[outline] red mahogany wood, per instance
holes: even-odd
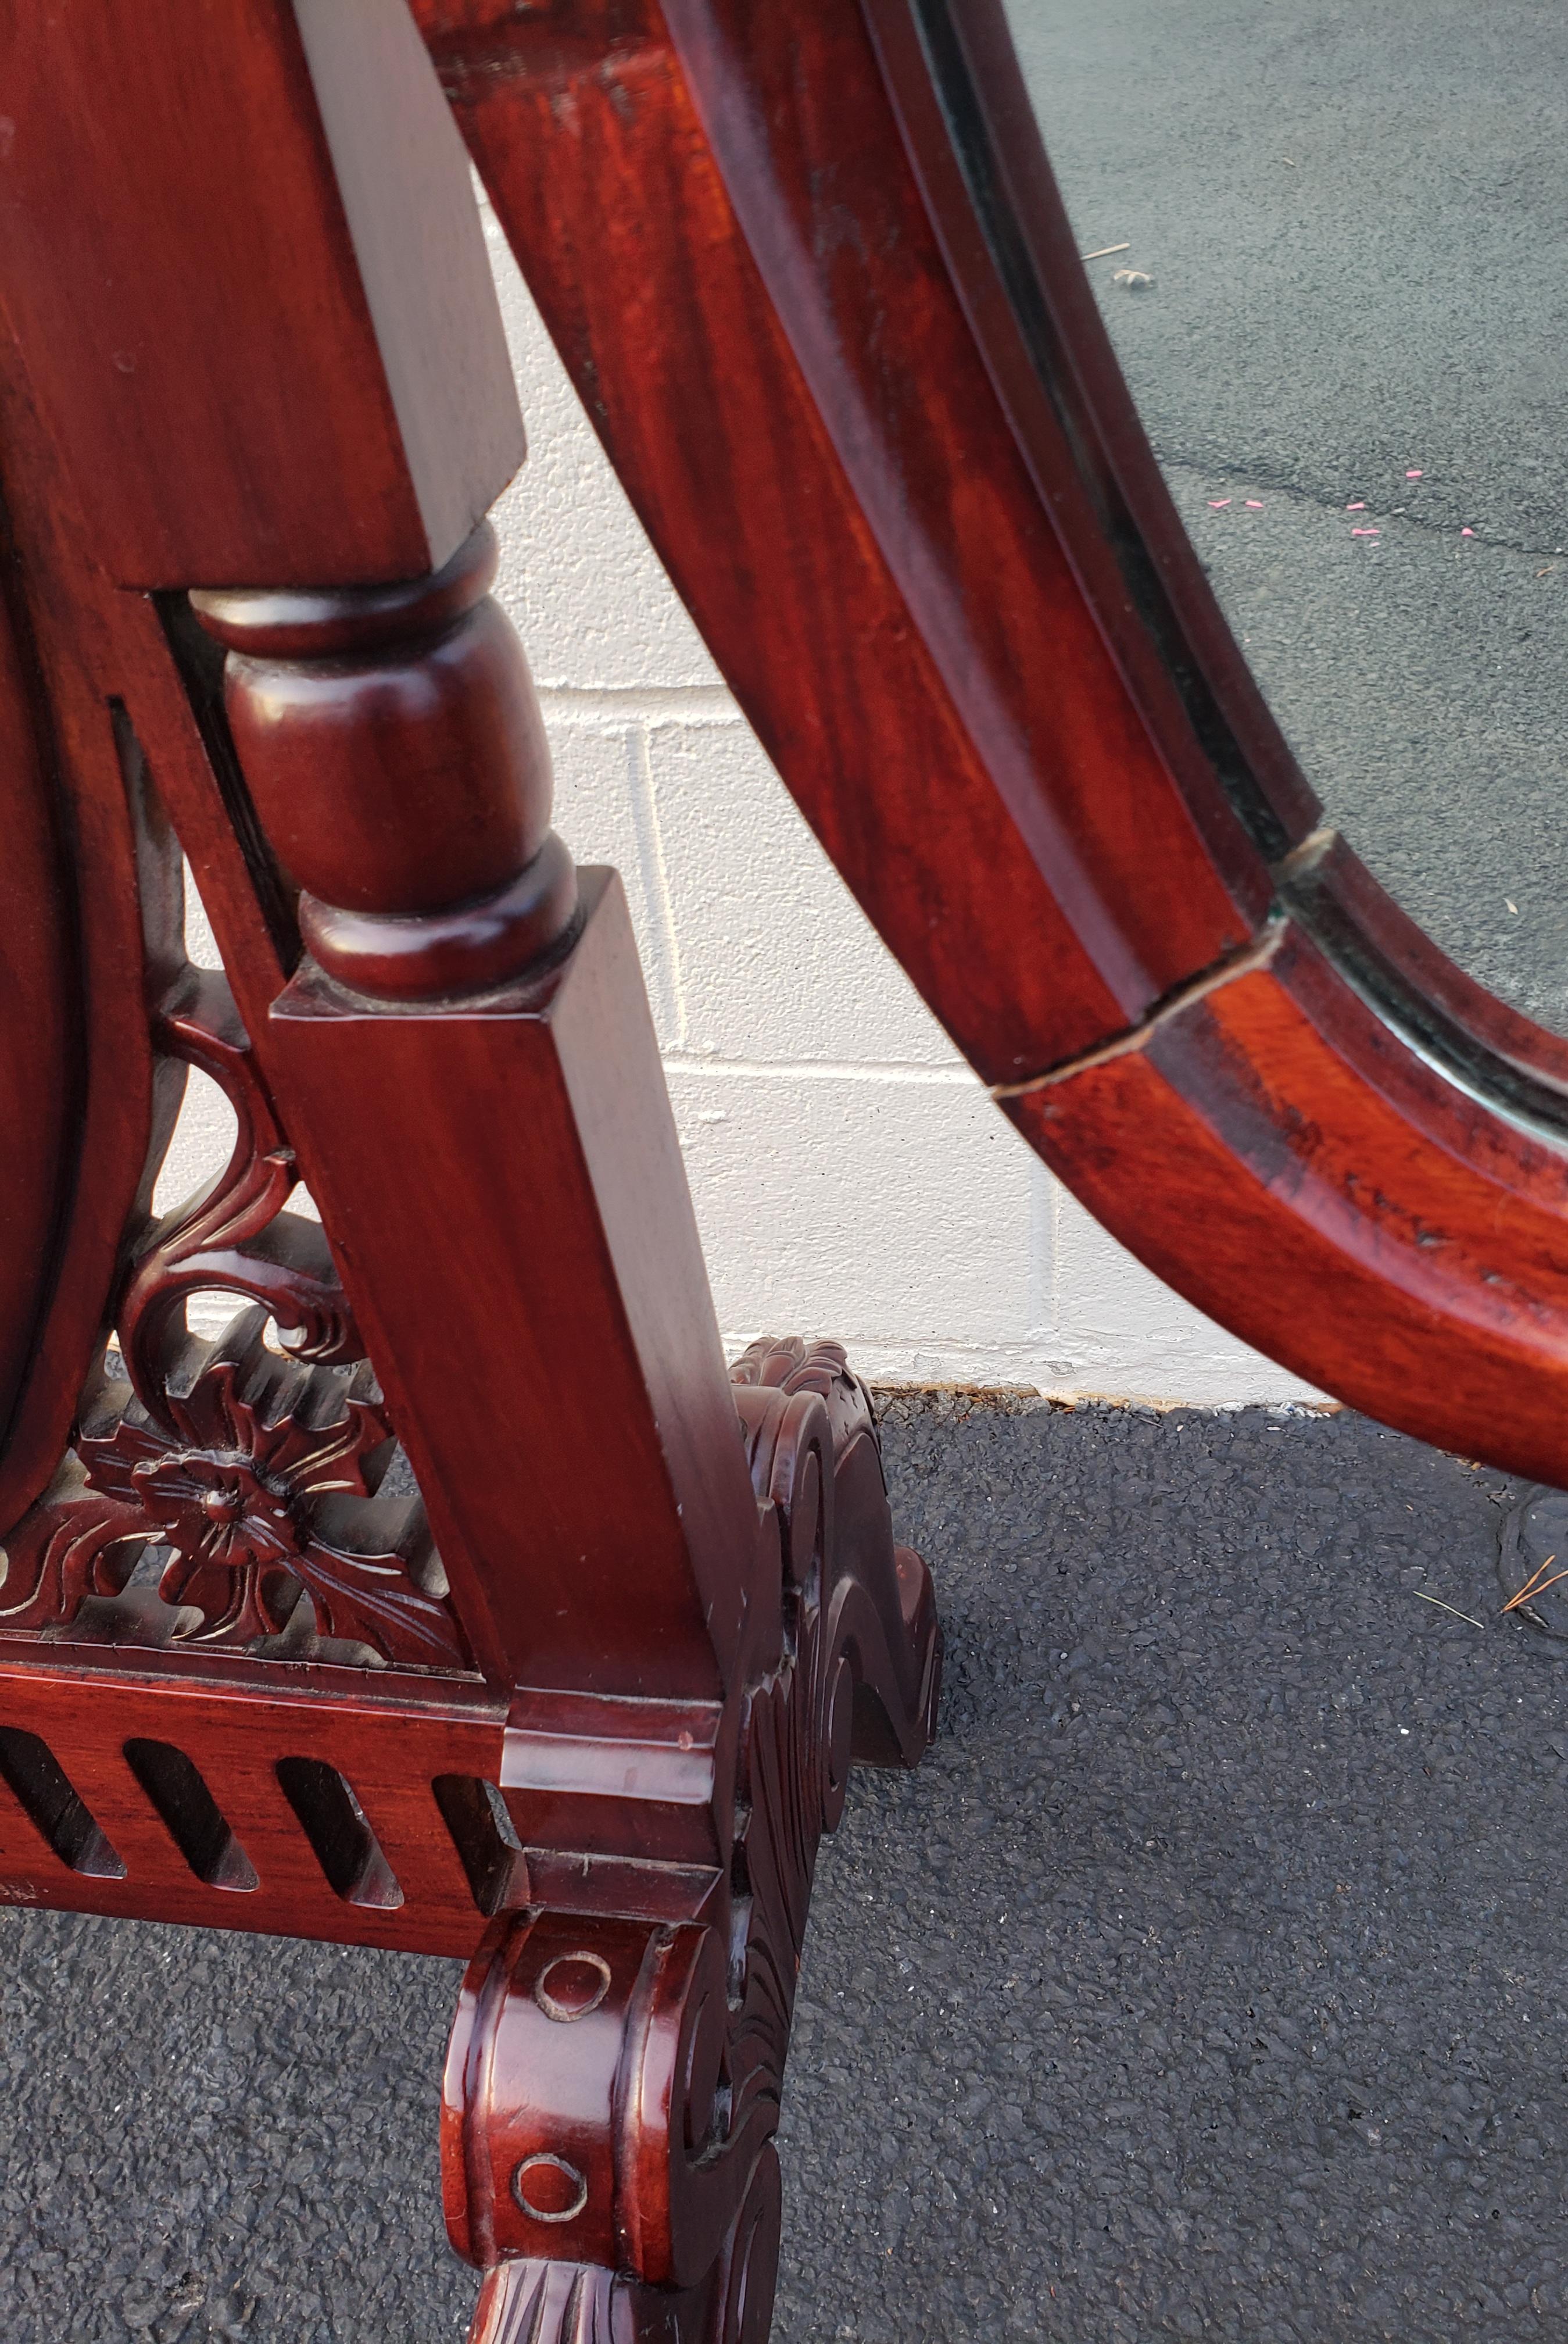
[[[1452,1086],[1432,1083],[1422,1062],[1352,995],[1307,932],[1287,921],[1266,942],[1254,966],[1171,1010],[1122,1049],[1112,1048],[1006,1103],[1018,1126],[1100,1217],[1201,1306],[1309,1375],[1333,1339],[1336,1389],[1354,1404],[1460,1450],[1505,1455],[1514,1469],[1545,1479],[1563,1475],[1563,1433],[1536,1397],[1562,1382],[1561,1297],[1568,1172],[1561,1148],[1506,1126]],[[1226,1210],[1195,1249],[1191,1232],[1221,1187]],[[1277,1307],[1281,1288],[1310,1298],[1297,1334]]]
[[[483,512],[522,447],[458,148],[395,0],[250,0],[116,15],[71,1],[5,34],[0,462],[12,540],[0,700],[15,885],[41,890],[67,840],[78,899],[6,935],[39,1032],[7,1039],[0,1094],[62,1202],[52,1233],[19,1172],[23,1242],[0,1256],[0,1373],[14,1376],[0,1627],[0,1887],[16,1900],[474,1954],[443,2094],[445,2196],[455,2242],[487,2271],[476,2337],[760,2344],[779,2234],[774,2127],[813,1860],[855,1757],[912,1763],[931,1730],[940,1646],[924,1566],[894,1545],[867,1399],[831,1346],[759,1345],[727,1380],[623,901],[611,874],[576,874],[549,828],[548,762],[521,652],[492,601]],[[1024,1133],[1114,1229],[1212,1314],[1392,1422],[1562,1479],[1568,1058],[1446,966],[1328,837],[1185,548],[1088,298],[992,0],[741,6],[740,0],[417,0],[449,96],[619,471],[785,777],[881,931]],[[206,1196],[154,1223],[149,1190],[185,1064],[216,1073],[241,1113],[236,1159]],[[180,964],[169,818],[213,911],[229,987]],[[251,1301],[216,1344],[186,1339],[183,1298],[204,1278]],[[324,1209],[325,1238],[282,1209],[302,1170]],[[384,1497],[396,1433],[424,1492]]]
[[[0,1595],[0,1899],[447,1953],[481,1951],[448,2071],[447,2198],[457,2244],[487,2269],[478,2336],[578,2334],[597,2306],[618,2336],[758,2344],[769,2324],[780,2193],[772,2140],[815,1850],[841,1811],[851,1758],[913,1764],[935,1719],[940,1642],[925,1566],[894,1544],[869,1401],[833,1346],[761,1345],[727,1376],[624,900],[613,873],[577,872],[550,827],[548,754],[521,650],[489,593],[495,549],[477,518],[521,450],[458,146],[414,31],[390,0],[198,0],[169,37],[68,5],[0,39],[0,167],[5,480],[19,559],[0,681],[15,867],[44,908],[7,935],[38,1009],[0,1057],[0,1104],[41,1106],[34,1176],[65,1201],[57,1261],[37,1212],[0,1268],[1,1339],[48,1363],[47,1413],[15,1412]],[[155,1218],[151,1191],[187,1066],[219,1083],[237,1117],[232,1160],[195,1198]],[[176,833],[211,912],[226,973],[193,971],[180,953]],[[190,1296],[216,1288],[246,1304],[216,1339],[186,1326]],[[70,98],[68,124],[45,136],[45,79]],[[82,910],[45,867],[68,838]],[[325,1226],[287,1209],[303,1171]]]
[[[599,1693],[717,1700],[731,1679],[753,1520],[701,1258],[619,882],[606,873],[586,884],[587,924],[567,960],[542,975],[467,1000],[377,1007],[307,966],[274,1005],[271,1057],[308,1141],[310,1177],[435,1521],[437,1541],[476,1645],[502,1682],[550,1689],[586,1685]],[[351,1094],[352,1122],[335,1110]]]
[[[132,9],[65,0],[58,6],[8,11],[5,36],[6,122],[0,195],[5,308],[29,365],[47,369],[44,403],[94,526],[94,557],[117,583],[137,585],[344,583],[413,577],[445,561],[492,502],[524,452],[521,427],[467,173],[400,0],[142,0]]]
[[[317,596],[313,616],[266,595],[196,594],[201,623],[228,646],[226,697],[253,799],[275,847],[306,885],[301,920],[316,955],[271,1007],[267,1048],[392,1407],[424,1486],[470,1644],[503,1684],[713,1700],[727,1687],[747,1591],[736,1562],[754,1536],[731,1402],[653,1032],[618,884],[595,881],[581,935],[571,941],[576,891],[568,860],[550,834],[548,757],[519,644],[487,589],[495,565],[487,527],[417,600]],[[521,917],[497,919],[496,900],[538,865],[545,876]],[[608,1426],[618,1452],[613,1474],[599,1463]],[[519,1521],[517,1475],[529,1492]]]
[[[638,508],[780,772],[869,914],[970,1057],[996,1080],[1019,1076],[1115,1030],[1192,970],[1244,942],[1268,895],[1261,863],[1240,842],[1224,874],[1200,850],[1196,820],[1114,685],[1109,653],[1006,433],[997,429],[985,371],[938,265],[863,32],[851,8],[754,11],[750,35],[729,51],[736,132],[759,142],[728,185],[658,11],[618,5],[534,15],[431,6],[425,16],[460,119],[540,305]],[[761,207],[794,307],[764,278],[735,189]],[[1129,920],[1126,903],[1152,885],[1159,915]],[[1030,945],[998,972],[997,931]],[[987,580],[984,593],[964,590],[964,559]],[[790,144],[787,158],[767,152],[768,126]],[[796,96],[771,104],[766,75]],[[812,221],[810,187],[832,214]]]
[[[28,1376],[55,1261],[57,1199],[74,1173],[74,1116],[83,1070],[76,1029],[78,975],[70,934],[66,869],[56,826],[59,818],[36,719],[42,712],[27,684],[15,623],[0,600],[0,812],[6,845],[0,865],[0,929],[5,1017],[0,1026],[0,1094],[15,1116],[14,1141],[0,1161],[0,1427],[6,1427]]]
[[[0,1902],[469,1956],[487,1930],[487,1906],[476,1886],[483,1859],[452,1786],[497,1783],[503,1725],[494,1708],[378,1699],[364,1686],[256,1687],[126,1670],[107,1674],[34,1659],[0,1662]],[[286,1796],[278,1771],[302,1760],[329,1767],[350,1786],[368,1822],[396,1889],[372,1884],[367,1901],[334,1886],[310,1835]],[[126,1757],[136,1742],[160,1743],[193,1761],[255,1877],[201,1878]],[[108,1846],[69,1862],[16,1795],[15,1736],[26,1734],[44,1743]],[[521,1864],[507,1894],[527,1890]]]
[[[206,632],[227,647],[224,705],[257,814],[279,861],[304,890],[298,909],[302,933],[320,965],[362,992],[394,997],[469,992],[503,981],[558,943],[572,918],[576,890],[568,854],[551,833],[548,750],[521,645],[488,589],[497,569],[494,533],[485,522],[423,587],[331,596],[236,591],[195,593],[190,601]]]
[[[6,555],[0,691],[0,798],[4,806],[6,998],[4,1022],[6,1213],[0,1244],[8,1313],[0,1325],[5,1420],[0,1437],[0,1521],[13,1524],[55,1472],[102,1323],[126,1231],[136,1227],[178,1098],[177,1086],[154,1066],[147,1009],[180,960],[178,858],[126,711],[129,666],[106,662],[106,601],[79,592],[81,540],[70,543],[72,504],[14,369],[0,367],[0,490]]]
[[[1442,959],[1330,839],[1186,544],[1089,295],[995,0],[879,0],[756,11],[729,0],[628,0],[517,15],[496,0],[415,0],[450,99],[546,319],[624,483],[712,650],[794,795],[888,944],[1027,1137],[1122,1240],[1203,1308],[1329,1389],[1407,1430],[1553,1481],[1568,1478],[1568,1098],[1563,1046],[1493,1002]]]
[[[837,1347],[759,1343],[734,1369],[760,1517],[757,1591],[745,1626],[743,1672],[754,1684],[736,1743],[714,1751],[719,1778],[718,1860],[686,1907],[633,1919],[626,1906],[596,1914],[561,1881],[571,1905],[499,1918],[468,1971],[447,2060],[442,2116],[444,2198],[453,2244],[487,2272],[472,2343],[614,2337],[636,2344],[764,2344],[779,2237],[779,2180],[773,2140],[813,1864],[820,1834],[839,1821],[851,1754],[908,1764],[920,1755],[934,1719],[940,1647],[924,1565],[893,1545],[870,1413]]]
[[[1388,894],[1337,834],[1295,858],[1289,884],[1292,906],[1347,967],[1363,962],[1379,994],[1400,999],[1412,1032],[1430,1025],[1436,1044],[1464,1048],[1481,1082],[1501,1097],[1512,1095],[1523,1112],[1549,1113],[1559,1099],[1568,1102],[1568,1040],[1523,1016],[1450,961]]]
[[[1251,832],[1274,857],[1311,832],[1320,810],[1236,643],[1168,495],[1100,318],[1040,136],[1000,0],[969,0],[963,8],[866,0],[863,8],[914,170],[950,275],[1040,496],[1051,509],[1086,594],[1167,754],[1180,758],[1201,800],[1213,806],[1212,780],[1248,809]]]

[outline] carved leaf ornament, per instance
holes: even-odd
[[[85,1397],[74,1441],[50,1489],[6,1540],[0,1632],[250,1651],[264,1655],[447,1670],[469,1665],[417,1494],[380,1495],[396,1443],[319,1225],[281,1210],[299,1177],[222,977],[188,971],[178,1005],[166,1011],[156,1037],[166,1055],[201,1067],[220,1084],[236,1112],[236,1142],[226,1172],[179,1209],[156,1223],[133,1254],[116,1315],[126,1380],[101,1364]],[[184,1308],[191,1292],[218,1288],[250,1298],[216,1342],[190,1335]],[[154,1601],[126,1593],[151,1549],[164,1552]],[[286,1351],[268,1347],[268,1322],[285,1331]]]

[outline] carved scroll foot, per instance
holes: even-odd
[[[835,1345],[756,1344],[731,1372],[759,1507],[759,1552],[748,1583],[771,1592],[716,1743],[715,1866],[684,1873],[689,1918],[672,1917],[672,1866],[645,1863],[648,1910],[604,1910],[586,1850],[578,1910],[570,1850],[527,1848],[527,1864],[551,1900],[498,1917],[466,1979],[447,2062],[441,2127],[447,2226],[457,2249],[487,2272],[470,2344],[766,2344],[779,2238],[780,2187],[774,2137],[817,1844],[840,1817],[851,1759],[912,1765],[931,1737],[941,1646],[929,1575],[918,1555],[895,1547],[869,1399]],[[631,1861],[615,1876],[624,1908],[638,1864]]]
[[[630,2275],[591,2263],[520,2257],[497,2263],[487,2272],[468,2344],[767,2344],[779,2258],[781,2206],[779,2159],[770,2143],[756,2161],[740,2210],[712,2268],[695,2287],[680,2289],[649,2287]]]

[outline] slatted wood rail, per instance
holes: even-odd
[[[1324,1386],[1410,1430],[1560,1480],[1568,1344],[1568,1049],[1488,999],[1400,916],[1320,817],[1184,543],[1084,285],[994,0],[57,0],[0,23],[0,1900],[471,1955],[440,2110],[447,2224],[485,2276],[477,2344],[762,2344],[779,2228],[777,2112],[815,1851],[841,1813],[850,1761],[913,1764],[934,1730],[941,1645],[925,1565],[894,1542],[868,1397],[833,1344],[768,1340],[726,1369],[619,884],[555,837],[548,752],[522,650],[493,599],[488,510],[525,450],[456,118],[610,456],[741,704],[864,909],[1019,1128],[1118,1236],[1202,1308]],[[154,1183],[191,1066],[226,1091],[238,1130],[226,1170],[175,1212],[153,1214]],[[211,914],[225,974],[185,961],[181,853]],[[236,1306],[220,1339],[189,1332],[190,1297],[217,1289]]]

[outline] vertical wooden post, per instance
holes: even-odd
[[[613,874],[578,874],[551,829],[548,753],[520,645],[488,589],[496,557],[487,525],[437,574],[404,588],[320,593],[196,592],[201,622],[226,646],[228,718],[256,811],[280,861],[300,885],[299,926],[312,956],[274,1005],[266,1050],[400,1432],[417,1466],[472,1645],[506,1685],[686,1702],[720,1700],[738,1647],[757,1517],[623,895]]]
[[[624,900],[613,873],[574,872],[549,828],[548,761],[520,649],[487,592],[495,554],[483,530],[438,573],[407,588],[315,594],[198,591],[192,606],[226,649],[228,720],[263,829],[296,882],[307,958],[272,1005],[267,1053],[399,1430],[418,1470],[468,1642],[510,1694],[500,1785],[523,1843],[522,1907],[500,1915],[466,1983],[443,2087],[443,2169],[450,2235],[487,2271],[474,2344],[613,2333],[634,2344],[764,2344],[779,2237],[777,2109],[817,1844],[839,1816],[852,1754],[912,1763],[933,1724],[940,1645],[925,1566],[894,1546],[868,1402],[833,1347],[760,1346],[727,1378]]]
[[[95,1429],[56,1510],[34,1508],[37,1632],[83,1599],[84,1572],[157,1522],[186,1541],[176,1577],[244,1625],[184,1713],[208,1761],[244,1702],[226,1668],[273,1671],[245,1726],[253,1765],[228,1785],[253,1871],[285,1880],[262,1925],[321,1926],[321,1894],[344,1900],[346,1935],[372,1936],[365,1888],[444,1895],[396,1942],[447,1944],[461,1868],[492,1925],[465,1987],[443,2093],[443,2166],[451,2236],[487,2273],[476,2336],[761,2344],[770,2303],[780,2196],[773,2137],[816,1847],[840,1813],[851,1755],[912,1763],[931,1730],[940,1642],[924,1565],[894,1545],[868,1399],[832,1346],[763,1345],[727,1374],[623,894],[613,872],[577,870],[551,830],[548,753],[521,649],[489,591],[496,551],[483,516],[522,454],[520,426],[460,148],[403,0],[55,0],[0,34],[9,136],[0,183],[0,294],[40,435],[82,507],[115,652],[136,636],[152,766],[210,904],[247,1031],[182,972],[160,1015],[166,1048],[222,1070],[252,1129],[230,1172],[137,1259],[118,1299],[140,1413]],[[417,1519],[374,1552],[325,1520],[386,1433],[371,1367],[423,1490],[450,1596]],[[253,1296],[238,1333],[198,1363],[211,1410],[156,1336],[198,1279]],[[130,1697],[116,1684],[91,1781],[141,1874],[162,1843],[121,1755]],[[353,1312],[315,1244],[277,1235],[297,1159],[318,1200]],[[265,1652],[298,1576],[335,1662]],[[390,1573],[402,1591],[401,1632],[335,1633]],[[307,1373],[266,1349],[267,1323],[309,1334]],[[178,699],[146,591],[156,589],[194,706]],[[296,1882],[304,1832],[327,1881],[313,1904]],[[400,1670],[396,1713],[373,1686],[376,1659]],[[338,1785],[312,1837],[305,1790]],[[341,1762],[389,1828],[384,1851]],[[226,723],[206,691],[221,646]],[[286,1441],[299,1490],[268,1462]],[[359,1870],[339,1862],[347,1815]]]

